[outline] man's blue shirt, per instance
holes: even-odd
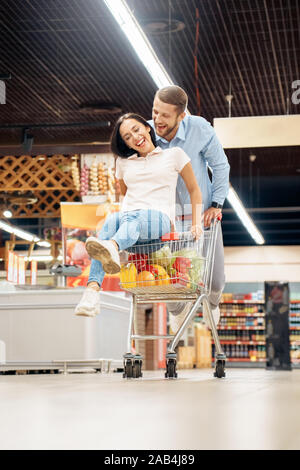
[[[213,128],[209,122],[203,118],[198,116],[186,115],[180,124],[177,132],[174,138],[169,142],[156,134],[157,144],[163,149],[174,147],[181,147],[191,159],[191,161],[196,178],[202,192],[204,210],[210,207],[212,201],[223,204],[229,189],[229,173],[230,167],[226,156]],[[179,176],[177,185],[176,194],[177,203],[182,207],[186,204],[190,204],[190,197],[183,179]],[[212,183],[210,180],[207,169],[208,165],[212,172]],[[149,123],[155,130],[152,119]]]

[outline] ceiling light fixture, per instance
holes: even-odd
[[[50,262],[54,259],[52,255],[35,255],[37,256],[31,255],[33,256],[25,256],[24,259],[26,261],[30,261],[34,260],[38,262]],[[61,258],[62,260],[62,257]]]
[[[6,218],[11,218],[13,214],[12,213],[10,210],[4,210],[3,212],[3,216]]]
[[[229,192],[227,198],[227,199],[237,214],[243,224],[251,236],[257,244],[262,245],[266,242],[265,241],[258,229],[257,229],[250,216],[249,216],[237,194],[230,184]]]
[[[173,84],[172,80],[165,69],[162,65],[142,29],[134,16],[130,10],[125,0],[104,0],[104,1],[130,42],[133,48],[142,62],[158,88],[164,87]]]
[[[127,0],[104,0],[104,1],[130,42],[133,48],[142,62],[158,88],[174,85],[174,83],[159,60],[151,45],[136,19],[132,13],[126,1]],[[248,215],[243,205],[231,185],[227,198],[230,203],[236,212],[241,221],[257,244],[263,244],[264,240],[262,236],[255,226],[252,220]]]
[[[122,109],[120,105],[116,103],[108,102],[86,102],[88,103],[83,103],[80,107],[79,111],[83,113],[102,114],[118,114],[122,112]]]
[[[43,241],[38,237],[30,233],[17,228],[2,221],[0,221],[0,229],[1,229],[18,237],[22,239],[30,242],[34,242],[38,245],[44,247],[50,247],[51,245],[48,241]]]
[[[181,31],[185,28],[184,22],[179,19],[175,18],[159,17],[149,18],[145,19],[145,18],[140,21],[143,26],[143,28],[148,34],[153,35],[160,35],[174,33]]]

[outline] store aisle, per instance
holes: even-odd
[[[220,380],[212,377],[212,370],[201,370],[181,370],[179,380],[163,380],[163,372],[144,372],[144,378],[137,380],[123,380],[121,374],[82,373],[78,374],[0,376],[0,412],[1,416],[0,439],[0,449],[182,449],[300,449],[300,369],[289,372],[267,371],[263,369],[227,369],[227,378]]]

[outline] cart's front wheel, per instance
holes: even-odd
[[[133,377],[135,378],[139,378],[143,376],[142,371],[141,373],[142,367],[142,360],[140,359],[136,359],[134,360],[133,369]]]
[[[130,353],[128,353],[124,355],[124,369],[123,378],[138,378],[142,377],[142,356],[138,354],[134,355]]]
[[[167,359],[166,366],[166,370],[165,377],[168,378],[177,378],[176,365],[176,359]]]
[[[129,358],[124,364],[124,369],[123,378],[133,378],[133,364],[131,360]]]
[[[222,378],[226,376],[225,371],[225,361],[221,360],[217,360],[215,369],[214,376],[218,378]]]

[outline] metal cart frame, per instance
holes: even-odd
[[[216,326],[213,317],[209,301],[208,300],[211,290],[212,277],[217,233],[221,219],[215,219],[209,229],[204,231],[203,237],[207,238],[204,270],[203,275],[203,283],[193,292],[185,288],[180,289],[169,286],[163,286],[155,292],[150,288],[128,287],[122,289],[132,294],[132,302],[129,319],[127,353],[123,355],[124,361],[124,378],[137,378],[142,377],[142,355],[132,353],[132,341],[168,339],[170,341],[167,348],[166,359],[166,367],[165,378],[177,378],[176,363],[176,354],[175,349],[180,339],[190,323],[195,316],[198,308],[201,304],[206,306],[211,327],[212,334],[215,346],[215,369],[214,376],[218,378],[225,377],[225,365],[226,357],[221,346]],[[173,335],[139,335],[135,330],[135,323],[137,308],[138,304],[153,303],[161,303],[193,302],[191,309],[187,314],[177,332]]]

